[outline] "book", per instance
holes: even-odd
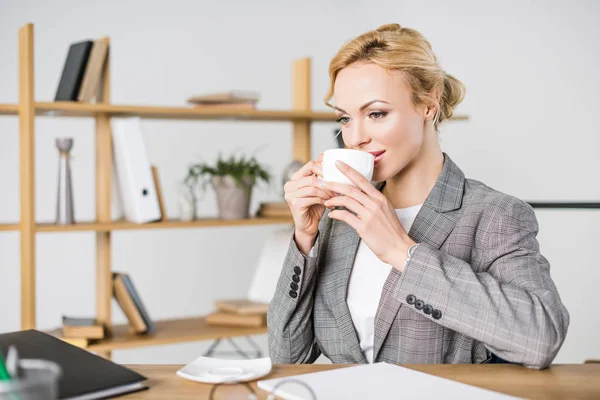
[[[254,314],[263,314],[267,313],[269,307],[269,303],[258,302],[247,299],[225,299],[223,300],[218,300],[214,302],[215,306],[219,311],[243,315]]]
[[[161,217],[160,220],[165,221],[167,220],[167,216],[162,193],[162,190],[159,179],[158,170],[155,165],[151,166],[153,178],[156,194],[158,200]]]
[[[289,206],[286,202],[267,202],[265,203],[261,203],[256,215],[259,217],[271,217],[275,218],[279,217],[283,218],[284,217],[288,217],[293,216]]]
[[[78,42],[70,45],[61,76],[55,97],[55,101],[76,101],[78,97],[81,85],[85,72],[89,58],[90,53],[93,46],[93,42],[89,40]]]
[[[79,89],[78,100],[81,102],[89,102],[91,99],[96,97],[101,78],[104,65],[107,58],[109,45],[109,37],[104,37],[94,41],[86,67],[80,90]]]
[[[282,202],[264,202],[260,203],[260,207],[266,210],[290,210],[288,203],[284,201],[280,201]]]
[[[117,302],[128,320],[130,328],[130,333],[135,334],[143,334],[147,332],[148,328],[134,302],[132,297],[129,293],[121,275],[117,273],[113,273],[113,294]]]
[[[211,103],[209,104],[204,103],[200,104],[194,104],[194,108],[198,109],[209,110],[213,109],[216,110],[225,110],[223,109],[232,110],[245,110],[243,111],[252,110],[256,110],[256,106],[255,103]]]
[[[262,314],[251,314],[245,315],[218,311],[211,313],[206,316],[206,322],[208,325],[225,326],[234,326],[257,327],[266,326],[266,313]]]
[[[76,338],[60,337],[61,340],[74,346],[82,348],[86,348],[92,340],[85,338]]]
[[[209,93],[190,97],[187,101],[188,103],[197,104],[226,103],[255,103],[259,100],[260,96],[259,92],[240,90],[230,90],[232,91],[224,92]]]
[[[58,387],[58,399],[82,399],[91,400],[103,398],[111,398],[123,394],[147,389],[143,382],[148,378],[127,368],[85,350],[69,344],[51,335],[33,329],[0,334],[0,350],[4,355],[10,345],[14,345],[17,349],[21,359],[40,359],[52,361],[59,365],[62,371],[62,375]]]
[[[127,317],[134,332],[140,334],[148,334],[154,332],[156,328],[147,311],[129,275],[122,273],[113,273],[113,283],[115,290],[115,296],[120,305]]]
[[[63,315],[62,318],[62,330],[64,338],[74,338],[97,339],[101,339],[105,337],[105,329],[104,325],[100,324],[93,318],[70,317]]]

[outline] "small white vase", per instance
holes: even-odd
[[[188,193],[182,193],[179,197],[179,219],[182,221],[191,221],[195,219],[196,215],[196,206],[195,199]]]

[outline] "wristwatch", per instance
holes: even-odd
[[[410,246],[409,247],[407,251],[407,258],[404,263],[404,267],[405,269],[408,263],[411,259],[414,253],[419,245],[419,243],[417,243]]]

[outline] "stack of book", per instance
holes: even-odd
[[[285,202],[264,202],[260,204],[260,208],[257,212],[257,217],[283,218],[287,217],[291,218],[292,214],[288,204],[284,201]]]
[[[236,110],[256,110],[256,104],[260,97],[259,93],[251,91],[234,90],[227,92],[209,93],[204,95],[194,96],[188,99],[187,103],[193,105],[197,108],[235,109]]]
[[[71,344],[80,347],[86,347],[91,342],[104,338],[106,333],[105,326],[99,323],[93,318],[74,317],[63,315],[62,318],[62,339]]]
[[[87,40],[71,44],[69,48],[55,97],[55,101],[70,101],[89,102],[98,96],[101,83],[102,74],[104,65],[108,57],[109,45],[109,37],[104,37],[93,41]]]
[[[215,301],[215,306],[218,310],[206,316],[206,321],[208,325],[227,326],[261,327],[266,325],[266,317],[268,309],[268,303],[263,303],[242,299],[232,299],[228,300],[219,300]]]

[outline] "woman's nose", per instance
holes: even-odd
[[[358,123],[354,124],[343,132],[344,141],[347,147],[354,149],[358,149],[366,144],[370,142],[370,138],[363,124]]]

